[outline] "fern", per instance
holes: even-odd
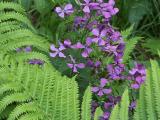
[[[99,120],[100,118],[101,115],[102,117],[103,112],[101,108],[100,107],[96,108],[96,110],[94,116],[94,120]]]
[[[121,33],[125,43],[125,48],[124,52],[123,61],[125,63],[130,59],[130,55],[134,49],[138,41],[139,40],[142,38],[138,37],[133,37],[129,36],[131,35],[131,32],[133,28],[133,26],[132,26],[126,30],[122,31]]]
[[[151,69],[148,69],[147,74],[147,78],[146,82],[142,87],[140,91],[140,99],[138,101],[138,107],[136,108],[135,117],[134,115],[135,120],[142,120],[147,119],[151,120],[149,119],[155,120],[160,119],[160,110],[159,106],[160,102],[159,104],[160,96],[159,98],[160,82],[160,78],[159,80],[160,76],[160,69],[158,63],[155,61],[151,60]]]
[[[91,120],[91,98],[92,96],[91,89],[92,88],[88,87],[85,92],[85,93],[83,97],[82,108],[81,107],[82,112],[81,116],[82,118],[80,119],[85,120]]]
[[[23,9],[21,5],[15,3],[9,2],[1,2],[0,7],[0,9],[1,11],[5,9],[10,9],[15,10],[15,11],[20,13],[25,14],[25,10]]]
[[[0,90],[0,119],[17,120],[15,119],[24,120],[48,120],[46,119],[55,120],[80,120],[80,107],[78,91],[78,85],[75,80],[75,78],[71,79],[65,76],[63,76],[53,68],[51,64],[48,56],[49,48],[49,41],[45,38],[37,34],[30,21],[26,16],[25,10],[17,4],[9,2],[0,2],[0,26],[5,29],[0,28],[0,81],[1,85]],[[88,87],[83,98],[82,107],[82,112],[81,116],[83,120],[91,120],[91,99],[92,95],[89,87]],[[15,52],[16,48],[24,47],[29,45],[33,47],[33,51],[29,53],[19,52]],[[32,59],[39,59],[45,62],[43,66],[25,64]]]
[[[128,120],[128,114],[129,100],[128,90],[125,90],[125,91],[122,96],[122,101],[121,99],[120,108],[118,104],[116,105],[112,111],[110,118],[110,120]]]
[[[11,60],[21,61],[25,60],[24,61],[32,59],[39,59],[45,62],[45,63],[49,63],[48,52],[49,54],[49,41],[45,38],[37,34],[30,21],[26,16],[25,10],[19,5],[15,3],[9,2],[0,2],[0,11],[1,9],[0,18],[0,42],[0,53],[3,59],[7,59],[7,64],[10,63]],[[14,51],[18,48],[24,47],[25,46],[31,46],[36,50],[27,54],[24,53],[18,54]],[[7,56],[9,58],[4,58]]]
[[[28,114],[28,113],[32,113],[35,114],[39,113],[37,117],[39,118],[43,118],[43,114],[44,115],[40,109],[34,102],[34,101],[30,95],[28,94],[27,93],[20,84],[17,84],[15,83],[10,82],[6,84],[3,84],[2,88],[0,90],[0,118],[7,118],[9,120],[15,120],[23,115],[24,116]],[[8,110],[6,109],[9,108]],[[5,112],[6,111],[8,112]]]
[[[119,105],[117,104],[112,111],[110,118],[110,120],[118,120],[119,118]]]
[[[43,113],[48,116],[48,118],[56,120],[62,120],[60,119],[71,120],[79,120],[80,116],[78,96],[78,86],[74,79],[70,79],[66,77],[61,77],[60,73],[59,73],[52,67],[48,65],[44,65],[43,67],[29,65],[22,63],[23,64],[18,64],[18,66],[15,64],[0,70],[0,73],[6,73],[6,75],[1,78],[6,79],[11,76],[12,76],[12,81],[15,81],[16,83],[20,83],[22,84],[24,89],[28,91],[32,98],[36,99],[36,102],[38,106],[42,109]],[[91,111],[89,107],[90,103],[89,104],[88,102],[84,104],[88,106],[88,111]],[[91,99],[87,97],[88,98],[85,97],[84,101],[91,101]],[[13,86],[15,85],[10,85],[14,87],[9,91],[16,89],[17,88]],[[17,89],[17,91],[21,90],[22,89]],[[2,88],[2,89],[6,88],[7,90],[7,87]]]

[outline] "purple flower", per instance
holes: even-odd
[[[105,119],[109,119],[110,115],[110,113],[108,112],[104,112],[103,117]]]
[[[132,101],[129,107],[130,110],[134,110],[135,109],[137,104],[136,101]]]
[[[77,68],[82,69],[85,67],[84,63],[79,63],[77,64],[73,58],[71,57],[73,56],[70,56],[72,63],[68,63],[67,66],[72,69],[72,70],[75,74],[77,71],[78,73]]]
[[[118,47],[113,45],[107,44],[103,47],[102,46],[102,50],[108,52],[108,53],[112,53],[117,54],[116,50],[117,48]]]
[[[76,49],[84,49],[83,53],[82,51],[82,56],[86,58],[86,57],[90,56],[88,55],[92,52],[92,48],[91,50],[90,46],[92,42],[93,41],[89,38],[87,38],[86,43],[85,45],[84,45],[79,42],[71,46],[71,48]]]
[[[119,32],[113,32],[113,34],[111,36],[111,40],[116,41],[120,40],[121,38],[121,33]]]
[[[50,53],[50,56],[54,58],[55,57],[58,55],[60,57],[66,58],[66,56],[61,52],[66,49],[63,45],[63,44],[60,43],[60,46],[61,47],[57,48],[52,44],[50,47],[50,49],[54,52]]]
[[[24,48],[24,51],[27,52],[31,52],[32,50],[31,46],[28,46]]]
[[[83,11],[86,13],[90,13],[90,1],[92,0],[84,0],[85,4],[81,4],[84,6]]]
[[[20,48],[16,48],[16,52],[21,52],[23,50]]]
[[[74,23],[75,27],[81,26],[79,27],[83,28],[87,22],[88,21],[86,17],[81,17],[77,16],[79,17],[75,17]]]
[[[92,30],[92,35],[93,33],[94,37],[92,40],[93,42],[98,43],[99,46],[101,46],[105,45],[105,41],[103,40],[106,36],[106,32],[107,32],[104,28],[101,32],[98,28],[96,28]]]
[[[73,13],[74,12],[72,4],[67,4],[64,8],[64,9],[60,7],[56,7],[55,10],[60,17],[63,18],[66,16],[64,15],[69,15]]]
[[[63,44],[65,48],[70,48],[72,43],[71,42],[68,38],[67,40],[64,40]]]
[[[88,60],[87,62],[87,66],[90,67],[94,68],[95,69],[99,68],[101,66],[101,62],[100,61],[96,61],[95,64],[92,60]]]
[[[84,51],[82,52],[82,56],[85,58],[89,56],[89,55],[92,51],[92,48],[91,50],[90,46],[92,42],[92,39],[88,37],[86,41],[86,45],[84,47]]]
[[[122,73],[124,70],[124,64],[109,64],[107,67],[107,69],[109,73],[109,77],[114,80],[118,80],[122,78],[123,78]]]
[[[106,20],[107,19],[108,19],[112,17],[112,15],[114,15],[118,13],[119,9],[118,8],[114,8],[115,2],[114,0],[109,0],[109,2],[108,3],[104,3],[103,0],[99,0],[99,6],[95,8],[98,10],[98,14],[102,14]]]
[[[108,89],[104,88],[107,83],[108,83],[107,79],[103,78],[101,78],[100,82],[100,86],[96,87],[92,87],[92,91],[95,93],[97,93],[97,95],[101,97],[102,96],[105,94],[109,94],[113,91],[110,89]]]
[[[80,42],[77,42],[77,43],[71,46],[71,48],[76,49],[81,49],[86,47]]]
[[[131,70],[129,72],[132,77],[132,78],[134,81],[134,83],[130,86],[135,89],[139,89],[140,87],[144,82],[146,78],[146,71],[145,67],[141,64],[135,63],[135,67]]]
[[[45,63],[41,60],[37,59],[33,59],[29,61],[29,64],[38,65],[43,65]]]

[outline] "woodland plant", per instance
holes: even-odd
[[[131,88],[135,91],[140,88],[141,84],[143,84],[145,80],[146,72],[144,66],[141,64],[135,63],[135,67],[128,72],[128,67],[124,64],[123,60],[125,48],[126,45],[120,32],[113,27],[110,22],[112,17],[120,11],[115,6],[115,0],[109,0],[107,3],[102,0],[93,1],[89,0],[85,0],[82,2],[78,2],[80,6],[80,10],[75,9],[72,4],[67,4],[63,6],[57,7],[55,8],[55,12],[59,17],[65,21],[67,18],[72,16],[72,14],[77,14],[74,16],[72,28],[69,29],[68,32],[72,32],[72,30],[80,35],[80,39],[76,42],[71,39],[67,38],[62,41],[60,40],[57,49],[53,43],[50,47],[51,51],[50,56],[55,59],[57,57],[65,60],[66,64],[71,70],[71,76],[78,74],[80,75],[82,71],[86,69],[90,69],[90,76],[93,76],[92,80],[89,82],[92,87],[92,91],[94,94],[93,105],[93,109],[92,114],[94,114],[94,109],[99,106],[103,109],[103,116],[101,116],[101,119],[108,120],[110,116],[110,112],[116,103],[120,101],[123,89],[115,86],[120,86],[124,84]],[[81,58],[78,56],[72,53],[72,51],[76,51],[77,54],[80,54]],[[134,98],[131,106],[133,109]],[[83,69],[80,72],[79,69]]]
[[[75,0],[75,4],[71,4],[69,1],[60,3],[55,0],[51,0],[56,4],[53,10],[51,9],[55,21],[59,21],[55,23],[54,36],[55,40],[53,41],[49,39],[50,37],[40,34],[35,23],[32,21],[36,27],[34,28],[25,11],[20,5],[13,2],[0,2],[0,67],[0,120],[8,119],[9,120],[130,120],[156,120],[160,119],[159,100],[160,80],[159,67],[158,62],[151,60],[151,66],[146,69],[144,65],[140,62],[132,60],[130,55],[135,47],[140,37],[133,37],[131,34],[133,27],[131,27],[123,31],[119,31],[112,23],[112,18],[118,14],[119,10],[115,5],[115,0]],[[38,8],[39,12],[43,12],[41,8]]]

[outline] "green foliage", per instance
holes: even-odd
[[[133,26],[131,26],[131,27],[121,32],[122,34],[123,40],[124,38],[125,45],[125,49],[123,58],[123,62],[126,63],[128,60],[129,62],[130,56],[131,54],[136,46],[136,45],[138,42],[139,39],[140,41],[140,37],[135,36],[137,37],[133,37],[132,38],[131,33],[133,29]]]
[[[147,39],[146,41],[143,45],[147,50],[148,51],[152,53],[152,54],[156,54],[157,56],[158,52],[156,51],[160,50],[160,45],[159,47],[160,42],[159,38],[149,38],[151,39]]]
[[[100,116],[104,115],[103,114],[103,112],[101,108],[100,107],[96,108],[96,110],[94,116],[94,120],[99,120]]]
[[[48,54],[49,50],[49,43],[47,39],[37,34],[30,21],[26,16],[25,10],[19,5],[14,3],[8,2],[0,2],[0,26],[0,40],[1,38],[0,45],[0,52],[1,56],[3,54],[2,58],[6,56],[6,55],[11,57],[8,59],[16,59],[20,57],[18,56],[26,53],[17,54],[15,51],[18,47],[19,48],[27,46],[32,46],[34,49],[34,51],[30,53],[25,56],[20,56],[21,59],[27,60],[36,58],[36,57],[44,61],[48,62],[46,54]]]
[[[35,6],[35,7],[38,11],[39,12],[43,14],[49,12],[51,10],[52,6],[51,7],[52,3],[51,5],[49,1],[51,0],[34,0]]]
[[[27,93],[25,89],[23,89],[22,85],[14,82],[8,82],[1,85],[0,92],[0,119],[4,119],[7,118],[9,120],[13,120],[20,119],[26,117],[27,117],[28,120],[31,119],[31,116],[28,116],[28,114],[32,114],[35,115],[32,119],[36,120],[42,120],[44,116],[42,115],[44,115],[40,108],[38,106],[35,101],[32,97],[32,96]]]
[[[144,18],[142,17],[148,13],[148,9],[147,8],[149,4],[149,1],[145,0],[129,0],[128,2],[129,6],[127,6],[131,8],[129,8],[129,12],[128,16],[129,14],[128,18],[129,20],[132,24],[135,23],[139,22],[139,21]]]
[[[46,118],[44,119],[63,120],[79,120],[80,118],[80,113],[79,108],[80,106],[78,98],[78,86],[74,79],[70,79],[66,77],[62,77],[60,73],[59,73],[52,67],[48,65],[46,65],[42,67],[22,64],[11,64],[13,65],[0,69],[0,74],[4,74],[0,76],[1,82],[5,81],[7,79],[6,84],[3,88],[3,85],[0,90],[0,94],[7,93],[6,97],[0,97],[1,104],[0,111],[1,112],[8,108],[9,107],[13,107],[11,103],[16,102],[18,102],[20,106],[16,105],[14,110],[10,109],[11,110],[7,115],[3,116],[0,115],[0,117],[7,118],[18,116],[21,119],[27,119],[31,117],[33,117],[32,119],[35,120],[34,117],[38,117],[38,114],[43,115],[41,116]],[[90,87],[88,87],[83,98],[82,109],[82,119],[86,120],[90,120],[91,114],[91,99],[92,93],[91,95]],[[39,108],[38,110],[34,104],[29,103],[33,101]],[[22,116],[21,112],[22,113],[26,113],[26,116]],[[31,104],[32,107],[28,108],[28,107],[25,106],[30,106],[30,104]],[[15,91],[17,93],[15,93],[11,91]],[[30,112],[34,112],[36,114],[34,114]],[[25,107],[27,108],[23,109]],[[39,112],[42,111],[42,113]]]
[[[147,79],[144,85],[141,87],[140,92],[138,103],[135,114],[134,118],[136,119],[134,120],[146,120],[144,119],[152,120],[156,120],[160,119],[160,101],[159,103],[160,97],[160,92],[159,94],[160,88],[160,68],[157,62],[152,60],[151,61],[151,69],[148,69],[147,74]]]
[[[120,106],[117,104],[112,111],[110,118],[110,120],[128,120],[129,118],[128,119],[128,114],[129,100],[128,90],[125,90],[125,91],[122,96],[122,100],[121,101]]]
[[[81,120],[91,120],[91,106],[92,98],[91,87],[88,87],[85,92],[83,98],[83,100],[81,109],[82,111],[81,116]]]
[[[53,68],[48,56],[49,50],[49,41],[44,37],[38,34],[36,30],[33,27],[30,21],[26,16],[25,10],[17,4],[8,2],[1,2],[0,5],[0,22],[0,40],[1,38],[0,45],[0,81],[1,85],[0,90],[0,119],[6,119],[11,120],[15,119],[24,120],[53,120],[80,120],[80,105],[78,91],[78,85],[75,80],[75,78],[70,79],[65,76],[63,76]],[[91,107],[91,99],[92,95],[89,86],[84,96],[82,108],[83,114],[82,112],[83,119],[88,119],[91,114],[90,105]],[[29,65],[26,61],[31,59],[39,59],[46,62],[43,66]],[[33,51],[29,53],[23,52],[16,52],[16,49],[25,47],[27,46],[32,46]],[[85,111],[87,113],[84,116]]]

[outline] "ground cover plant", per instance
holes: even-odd
[[[155,31],[150,30],[156,26],[149,26],[145,33],[150,33],[152,37],[146,35],[141,30],[139,26],[145,17],[145,12],[140,13],[135,17],[133,17],[135,11],[131,8],[129,13],[122,11],[125,3],[128,10],[132,2],[134,7],[139,8],[137,1],[128,2],[111,0],[21,0],[1,0],[0,3],[0,83],[0,120],[160,120],[159,94],[160,88],[160,69],[158,61],[159,57],[159,47],[157,44],[157,40],[153,40],[153,37],[159,37]],[[127,20],[123,18],[124,14],[129,16]],[[148,17],[147,21],[142,23],[146,24],[150,20]],[[157,11],[159,10],[155,7]]]

